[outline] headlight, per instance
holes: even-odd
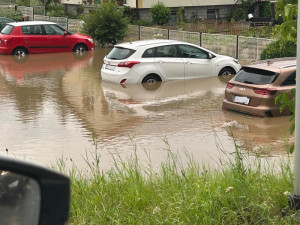
[[[89,41],[92,43],[94,43],[92,38],[88,38],[88,42]]]

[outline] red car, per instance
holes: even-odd
[[[0,34],[0,54],[11,55],[18,55],[20,56],[28,54],[43,53],[74,52],[81,52],[85,51],[94,50],[95,46],[94,42],[92,38],[86,35],[77,34],[73,34],[59,26],[55,23],[51,22],[39,21],[27,21],[25,22],[16,22],[8,23],[2,30]]]

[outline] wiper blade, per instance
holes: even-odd
[[[251,84],[256,84],[256,83],[249,81],[244,81],[244,83]]]

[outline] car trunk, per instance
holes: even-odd
[[[248,67],[244,67],[227,85],[226,90],[225,97],[228,101],[251,106],[255,107],[260,105],[262,99],[267,95],[272,95],[276,92],[269,86],[278,78],[278,73],[273,72],[271,71],[263,70],[255,68]]]

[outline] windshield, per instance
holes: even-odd
[[[277,79],[278,75],[277,73],[271,71],[254,68],[251,68],[243,67],[233,79],[238,82],[252,84],[264,85],[265,84],[270,84],[272,83]]]
[[[116,47],[115,46],[112,50],[107,56],[108,59],[119,60],[125,59],[131,56],[135,51],[135,50],[124,48]]]
[[[14,27],[15,26],[9,25],[7,25],[2,29],[1,33],[4,34],[9,35],[12,31]]]

